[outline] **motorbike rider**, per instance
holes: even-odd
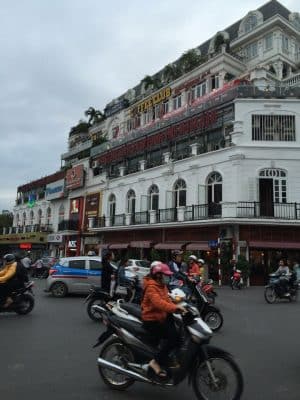
[[[143,327],[150,332],[152,337],[157,340],[165,339],[156,353],[153,359],[149,362],[149,366],[159,377],[164,378],[166,377],[166,373],[161,366],[165,363],[170,351],[177,346],[179,340],[176,334],[176,330],[174,324],[171,314],[175,312],[186,312],[185,308],[179,305],[174,304],[169,297],[167,285],[172,274],[169,267],[167,265],[157,261],[154,261],[151,265],[150,274],[144,278],[144,288],[141,306],[142,310]]]
[[[279,261],[279,266],[277,270],[275,272],[276,275],[280,275],[279,281],[280,285],[284,292],[286,297],[290,296],[289,289],[289,279],[290,271],[288,266],[286,265],[285,264],[283,259],[282,259],[280,260]]]
[[[205,274],[205,270],[204,266],[205,262],[203,259],[199,258],[197,262],[198,262],[199,270],[199,274],[201,278],[202,282],[204,280]]]
[[[198,260],[196,256],[194,255],[190,255],[189,258],[189,263],[187,271],[189,277],[199,277],[200,273],[198,262]]]
[[[0,304],[4,306],[4,308],[8,307],[13,301],[11,297],[9,297],[9,293],[11,292],[12,288],[12,280],[16,274],[17,268],[17,263],[14,254],[6,254],[3,258],[5,264],[4,268],[0,271]]]
[[[183,252],[179,250],[174,250],[172,253],[172,259],[168,264],[169,267],[172,273],[173,272],[175,274],[178,272],[186,272],[187,267],[185,263],[183,261]]]

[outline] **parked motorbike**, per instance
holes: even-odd
[[[179,272],[178,276],[178,280],[182,280],[182,286],[180,287],[187,295],[187,301],[195,305],[199,311],[201,317],[208,325],[212,331],[218,331],[222,327],[224,320],[219,308],[218,309],[215,305],[211,305],[201,285],[201,280],[196,278],[192,279],[188,278],[185,274]]]
[[[206,296],[210,303],[210,304],[214,304],[215,303],[215,299],[217,296],[218,295],[214,289],[213,282],[212,278],[208,280],[201,283],[202,287],[203,290]]]
[[[186,378],[192,386],[198,400],[221,398],[225,400],[240,400],[243,390],[243,378],[239,366],[229,353],[219,348],[209,345],[212,336],[212,332],[208,325],[199,317],[199,313],[196,307],[186,304],[187,313],[182,315],[173,314],[176,328],[181,339],[178,348],[171,353],[168,361],[164,367],[167,377],[159,377],[149,367],[148,363],[154,356],[158,343],[154,343],[150,335],[143,327],[141,321],[141,311],[139,306],[134,304],[123,304],[119,301],[110,309],[108,305],[100,306],[94,306],[101,314],[107,329],[99,338],[94,348],[104,343],[97,360],[99,372],[103,380],[110,388],[118,390],[125,390],[137,381],[167,387],[176,386]],[[174,358],[177,362],[174,366]]]
[[[298,283],[296,273],[293,272],[292,274],[269,274],[269,283],[265,287],[264,295],[266,302],[270,303],[270,304],[274,303],[278,299],[286,299],[290,301],[296,301],[298,296]]]
[[[10,295],[13,301],[11,305],[7,307],[0,305],[0,313],[13,312],[18,314],[23,315],[27,314],[31,312],[35,304],[33,290],[32,290],[34,283],[32,282],[28,282],[22,287],[13,291]]]
[[[87,303],[87,312],[89,316],[93,321],[100,322],[102,318],[101,314],[92,306],[97,305],[102,305],[108,303],[106,302],[115,301],[121,298],[127,302],[133,302],[140,303],[140,297],[141,289],[139,286],[139,281],[137,275],[130,272],[126,272],[126,276],[128,280],[125,285],[118,285],[109,293],[105,291],[99,286],[92,286],[89,295],[85,298],[85,303]]]
[[[243,281],[242,274],[240,270],[236,269],[234,272],[232,277],[231,278],[231,286],[232,290],[237,289],[241,290],[242,289],[244,284]]]

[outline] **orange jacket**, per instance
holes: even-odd
[[[197,275],[199,276],[200,275],[200,271],[199,266],[198,264],[194,262],[195,263],[190,264],[188,271],[188,275],[190,276]]]
[[[168,290],[166,286],[157,282],[153,279],[149,277],[144,277],[144,293],[141,305],[142,309],[142,320],[147,321],[154,321],[163,322],[167,318],[167,314],[175,312],[177,307],[170,299],[168,295]]]

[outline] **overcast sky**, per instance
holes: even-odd
[[[0,46],[1,52],[0,75],[0,209],[13,209],[18,186],[52,173],[60,169],[60,155],[67,150],[67,140],[69,129],[84,117],[84,112],[90,105],[102,111],[107,103],[137,84],[146,75],[155,73],[167,64],[174,61],[185,51],[198,45],[241,18],[249,11],[260,7],[265,1],[250,0],[236,1],[213,0],[209,1],[197,0],[118,0],[21,0],[12,2],[0,0]],[[299,0],[282,0],[283,4],[292,11],[300,12]]]

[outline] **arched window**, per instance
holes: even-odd
[[[135,212],[135,203],[136,199],[135,192],[133,190],[129,190],[129,192],[127,194],[127,212],[131,214],[134,214]]]
[[[48,207],[46,213],[46,224],[49,225],[51,221],[51,209],[52,208]]]
[[[221,174],[217,172],[213,172],[208,178],[207,182],[208,190],[208,203],[218,203],[222,201],[222,178]]]
[[[257,24],[257,16],[252,14],[247,18],[245,22],[244,29],[245,33],[249,32],[254,29]]]
[[[30,225],[33,225],[34,223],[34,213],[32,209],[30,212]]]
[[[112,194],[109,196],[108,203],[108,215],[111,217],[115,216],[116,212],[116,198],[114,194]]]
[[[221,206],[220,202],[222,201],[222,176],[217,172],[212,172],[214,173],[210,174],[207,180],[207,195],[208,211],[208,215],[211,216],[220,216],[222,213]]]
[[[174,183],[174,203],[175,207],[186,206],[186,184],[184,180],[180,179]]]
[[[156,185],[152,185],[149,189],[149,210],[158,210],[159,208],[159,190],[157,186]]]
[[[41,225],[42,217],[42,211],[40,208],[38,211],[38,225]]]
[[[24,211],[23,215],[23,219],[22,224],[24,227],[26,224],[26,214]]]
[[[61,204],[59,208],[59,223],[63,221],[64,219],[65,209],[64,204]]]

